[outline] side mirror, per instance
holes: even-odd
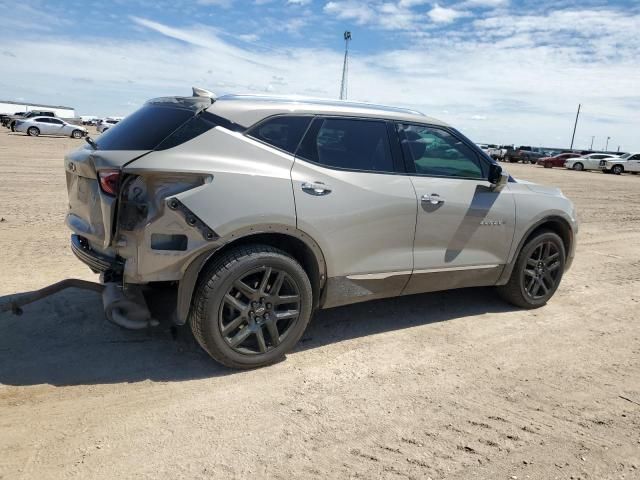
[[[488,180],[490,183],[493,191],[500,191],[508,182],[509,177],[508,173],[504,171],[500,165],[494,164],[490,165]]]

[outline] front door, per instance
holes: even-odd
[[[494,191],[487,180],[489,160],[483,158],[466,142],[449,129],[437,127],[401,124],[397,127],[404,155],[418,199],[418,205],[414,249],[414,271],[404,293],[408,294],[463,287],[495,284],[507,260],[513,239],[515,223],[515,201],[507,186],[500,191]]]
[[[398,168],[391,153],[390,137],[386,121],[334,117],[314,119],[297,152],[292,174],[298,228],[314,238],[324,253],[327,264],[327,280],[325,308],[355,301],[399,295],[407,282],[413,266],[412,254],[416,209],[415,193],[409,175],[397,174]]]

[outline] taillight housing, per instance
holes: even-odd
[[[98,172],[100,186],[102,191],[106,194],[112,196],[116,196],[118,193],[120,181],[120,170],[102,170]]]

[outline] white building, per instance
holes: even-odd
[[[18,112],[23,112],[35,110],[38,111],[53,111],[56,116],[63,118],[75,118],[76,114],[75,109],[71,107],[60,106],[31,103],[8,101],[4,101],[0,100],[0,114],[14,114]]]

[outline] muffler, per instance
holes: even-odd
[[[138,330],[159,325],[158,321],[152,318],[140,287],[133,285],[128,285],[124,290],[121,283],[110,282],[104,284],[104,288],[102,292],[104,311],[106,318],[111,322],[119,326],[127,329]]]

